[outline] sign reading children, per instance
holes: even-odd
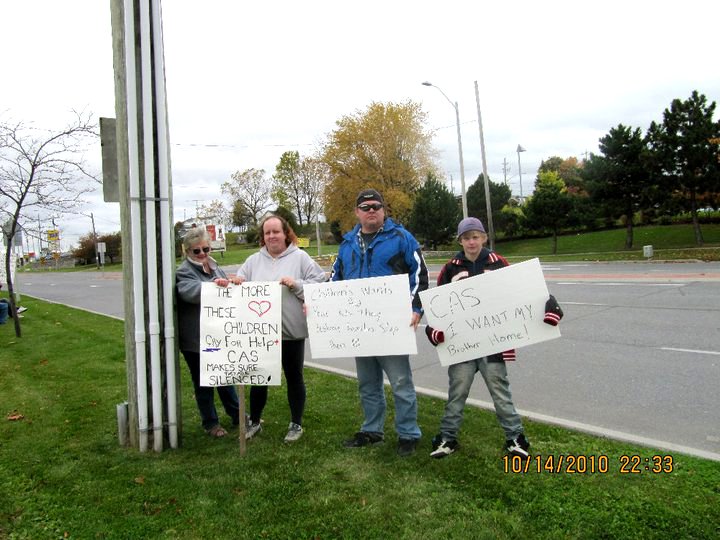
[[[225,288],[218,287],[213,283],[203,283],[201,293],[200,342],[200,385],[205,386],[250,385],[281,385],[281,291],[279,282],[245,282],[240,285],[236,285]]]
[[[445,366],[561,337],[559,329],[543,322],[545,312],[544,307],[549,295],[538,258],[423,291],[420,294],[429,326],[444,332],[444,342],[436,346],[441,365]]]

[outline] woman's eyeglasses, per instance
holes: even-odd
[[[206,246],[201,249],[200,248],[196,248],[192,249],[193,254],[198,255],[201,253],[201,252],[206,254],[210,252],[211,248]]]
[[[357,207],[359,209],[364,212],[367,212],[372,209],[373,210],[378,211],[383,208],[383,204],[377,203],[374,203],[370,204],[362,204]]]

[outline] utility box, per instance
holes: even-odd
[[[653,246],[651,245],[647,245],[643,246],[643,256],[647,258],[652,258],[653,256]]]

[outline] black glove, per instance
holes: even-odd
[[[543,321],[548,324],[553,326],[557,326],[562,318],[564,314],[557,301],[553,295],[549,295],[549,298],[546,303],[545,308],[545,315]]]
[[[425,332],[428,339],[435,347],[440,343],[444,343],[444,332],[439,330],[435,330],[431,327],[428,324],[425,328]]]

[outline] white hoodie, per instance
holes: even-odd
[[[246,281],[278,281],[284,277],[292,277],[296,284],[292,290],[282,285],[282,333],[283,339],[298,340],[307,338],[308,334],[306,319],[302,306],[304,301],[304,291],[303,287],[305,283],[319,283],[327,280],[326,272],[309,256],[292,243],[287,249],[276,258],[272,257],[264,246],[256,253],[250,256],[238,270],[237,275],[241,277]]]

